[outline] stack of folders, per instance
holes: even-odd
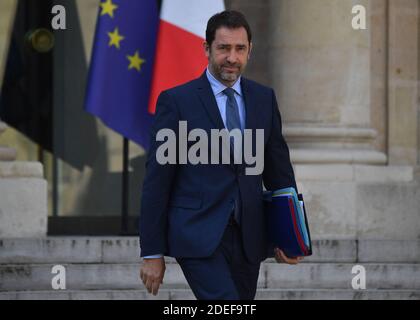
[[[301,194],[298,195],[293,187],[264,192],[264,203],[267,220],[268,230],[268,234],[271,242],[278,247],[289,257],[308,256],[312,254],[312,249],[311,240],[304,202]]]

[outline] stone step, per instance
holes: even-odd
[[[137,237],[48,237],[36,239],[0,239],[0,264],[53,263],[132,263],[139,262],[139,245]],[[304,263],[326,262],[345,263],[355,262],[366,263],[374,262],[411,263],[420,263],[420,240],[361,240],[343,239],[333,240],[313,239],[313,255],[305,259]],[[175,262],[170,257],[167,262]]]
[[[355,276],[352,272],[353,263],[308,263],[295,266],[275,263],[262,263],[257,288],[276,289],[352,289],[352,281]],[[139,279],[139,264],[135,263],[121,264],[64,264],[66,275],[66,288],[70,290],[126,290],[131,289],[140,290],[145,288]],[[420,289],[420,264],[365,263],[361,265],[365,268],[366,276],[366,289]],[[52,289],[52,279],[56,275],[52,273],[53,264],[10,264],[0,266],[0,291],[48,290]],[[187,283],[178,264],[168,262],[162,288],[173,289],[188,289]]]
[[[160,289],[158,295],[154,296],[150,294],[145,290],[66,290],[44,291],[24,291],[0,292],[0,300],[196,300],[191,290],[187,289]],[[420,300],[420,290],[361,290],[319,289],[257,289],[256,300]]]

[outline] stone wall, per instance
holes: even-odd
[[[419,194],[420,126],[419,84],[420,66],[420,0],[269,0],[265,1],[243,0],[227,0],[226,7],[243,11],[252,26],[254,47],[246,76],[275,88],[283,121],[283,132],[289,145],[300,191],[304,193],[314,237],[327,237],[411,239],[420,238],[420,198]],[[98,0],[76,0],[80,20],[86,61],[90,60]],[[3,70],[8,35],[6,26],[11,24],[11,13],[15,0],[2,0],[0,4],[0,76]],[[100,134],[108,138],[110,170],[121,170],[121,142],[118,136],[99,125]],[[352,7],[358,3],[367,8],[367,30],[353,30],[351,26]],[[70,181],[89,180],[90,175],[69,170],[65,172]],[[65,185],[65,193],[83,196],[83,189],[71,191],[72,185]],[[77,209],[78,196],[74,196],[70,202]],[[3,147],[3,157],[12,150]],[[69,83],[66,92],[72,91]],[[143,150],[134,150],[138,155]]]

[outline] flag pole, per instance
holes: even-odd
[[[129,191],[129,170],[128,166],[129,156],[129,140],[124,137],[123,142],[123,161],[122,184],[122,200],[121,223],[121,235],[128,235],[128,213]]]

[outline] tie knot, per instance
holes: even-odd
[[[235,90],[229,87],[229,88],[224,89],[223,91],[228,97],[229,98],[234,98],[234,96]]]

